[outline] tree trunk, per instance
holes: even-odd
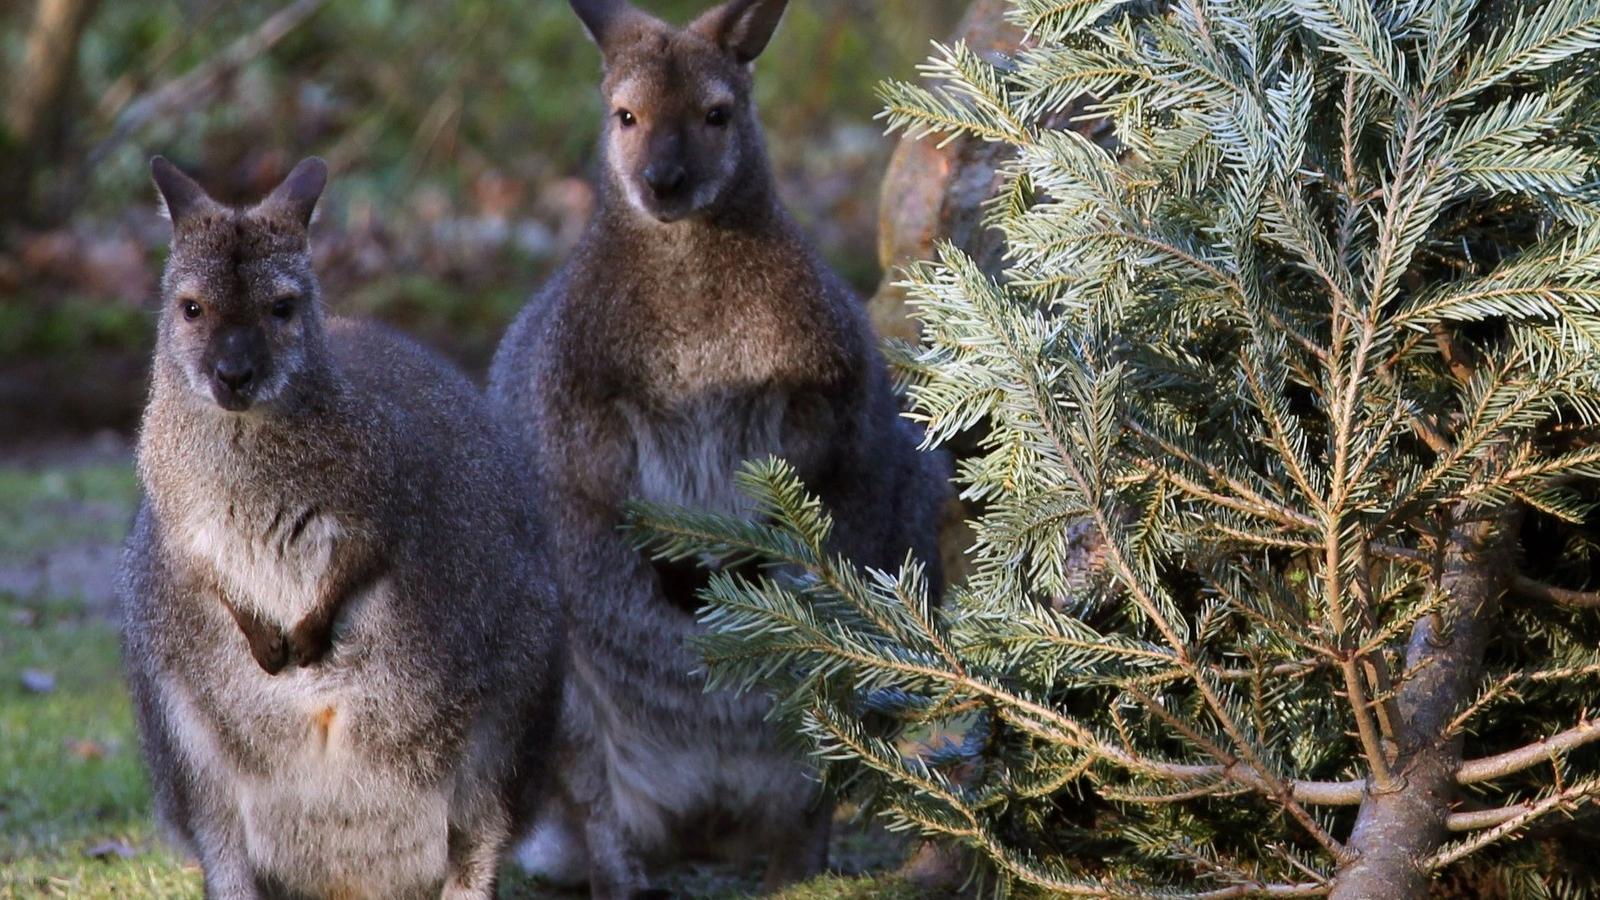
[[[1392,765],[1399,787],[1381,795],[1369,787],[1347,846],[1354,856],[1337,874],[1331,900],[1400,900],[1426,897],[1431,874],[1423,864],[1447,839],[1446,818],[1457,795],[1456,772],[1462,761],[1461,736],[1443,737],[1451,720],[1473,696],[1479,680],[1485,648],[1494,630],[1505,575],[1514,565],[1504,547],[1508,521],[1462,525],[1452,532],[1437,588],[1448,596],[1440,610],[1415,624],[1406,652],[1406,677],[1396,696],[1402,731]]]
[[[74,81],[80,40],[98,0],[38,0],[35,17],[27,39],[23,65],[14,75],[4,111],[7,139],[0,149],[0,187],[6,195],[16,199],[0,217],[25,220],[37,216],[33,183],[35,172],[59,150],[68,97]]]
[[[79,39],[95,6],[95,0],[39,0],[33,26],[27,39],[25,59],[7,102],[7,122],[13,137],[24,143],[37,138],[48,113],[57,109],[70,83],[76,60]]]
[[[879,257],[886,274],[868,307],[878,335],[914,342],[920,337],[904,291],[896,285],[906,264],[935,257],[937,244],[945,241],[961,249],[992,277],[1001,275],[1005,250],[1003,234],[987,225],[985,207],[1000,188],[1000,169],[1016,155],[1014,146],[961,134],[940,145],[947,136],[902,137],[889,163],[881,189],[879,213]],[[962,42],[982,56],[1011,55],[1021,49],[1025,32],[1006,18],[1012,0],[973,0],[949,42]],[[953,582],[964,579],[969,565],[965,552],[975,539],[967,524],[974,512],[955,499],[947,507],[941,534],[941,557],[947,578]],[[1103,121],[1074,121],[1088,104],[1081,100],[1049,117],[1048,127],[1071,127],[1107,145],[1113,140],[1109,125]],[[1099,562],[1100,544],[1097,535],[1087,532],[1073,540],[1076,568],[1086,575]],[[977,454],[979,433],[960,436],[947,447],[959,458]]]
[[[879,259],[887,274],[870,304],[874,324],[882,336],[916,340],[918,327],[907,311],[904,292],[895,286],[899,266],[933,257],[936,243],[948,240],[972,256],[987,271],[998,272],[1004,248],[999,234],[983,225],[983,204],[995,195],[999,183],[998,168],[1016,152],[1011,146],[961,135],[940,148],[938,138],[901,139],[890,162],[881,188],[879,216]],[[1010,0],[975,0],[952,36],[982,54],[1016,52],[1023,37],[1022,31],[1004,18]]]

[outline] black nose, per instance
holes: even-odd
[[[237,393],[244,391],[252,383],[254,375],[252,366],[248,361],[223,359],[217,362],[214,369],[214,373],[217,380],[231,391]]]
[[[687,174],[685,168],[679,163],[651,163],[643,173],[644,179],[657,198],[664,198],[678,191],[686,181]]]

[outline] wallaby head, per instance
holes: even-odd
[[[234,413],[270,408],[320,358],[324,337],[308,240],[308,224],[327,179],[327,165],[315,157],[301,162],[264,200],[252,207],[238,210],[216,202],[193,180],[159,155],[151,161],[152,175],[174,229],[171,250],[162,279],[162,305],[157,346],[158,362],[171,366],[200,402]]]
[[[751,62],[764,50],[782,16],[788,0],[730,0],[706,12],[685,28],[675,28],[621,0],[570,0],[601,52],[604,68],[602,91],[608,117],[602,140],[608,177],[621,189],[629,204],[642,215],[666,224],[706,213],[728,200],[732,188],[764,166],[764,145],[752,97]]]

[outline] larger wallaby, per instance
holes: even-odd
[[[835,549],[864,564],[893,569],[913,550],[939,585],[936,533],[946,490],[946,459],[917,451],[918,434],[900,413],[861,300],[817,258],[776,197],[752,95],[751,61],[765,48],[785,9],[785,0],[731,0],[676,29],[620,0],[571,0],[603,56],[604,124],[598,210],[570,259],[523,311],[504,340],[492,367],[490,395],[500,414],[521,428],[541,478],[573,648],[565,721],[571,751],[562,765],[566,810],[545,820],[522,856],[530,867],[559,880],[588,879],[597,897],[623,896],[641,888],[650,859],[705,850],[769,849],[771,886],[813,873],[826,863],[830,810],[764,718],[764,698],[707,692],[686,638],[695,632],[693,582],[682,571],[651,565],[617,529],[633,498],[750,515],[732,477],[741,461],[773,454],[787,458],[835,516]]]
[[[145,495],[123,557],[124,656],[160,816],[175,840],[199,858],[209,898],[492,898],[500,853],[540,803],[560,692],[559,620],[533,509],[511,474],[521,465],[477,390],[457,370],[410,342],[377,327],[324,317],[306,231],[327,174],[320,160],[306,160],[261,204],[243,211],[224,207],[159,157],[151,165],[175,232],[164,276],[153,384],[138,443],[138,468]]]

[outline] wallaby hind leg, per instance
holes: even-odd
[[[638,852],[615,810],[602,802],[601,808],[591,810],[586,824],[585,835],[588,851],[591,898],[595,900],[629,900],[649,896],[642,861]]]
[[[820,874],[827,868],[834,804],[829,798],[817,802],[807,809],[795,829],[775,842],[775,848],[770,856],[763,883],[763,892],[772,893],[788,885]]]
[[[497,869],[501,851],[507,841],[506,829],[496,822],[478,822],[471,831],[451,825],[448,836],[449,874],[440,900],[492,900],[495,896]]]
[[[546,883],[563,888],[580,888],[590,880],[589,857],[583,821],[566,803],[552,801],[541,810],[529,835],[516,850],[516,861],[525,871]]]

